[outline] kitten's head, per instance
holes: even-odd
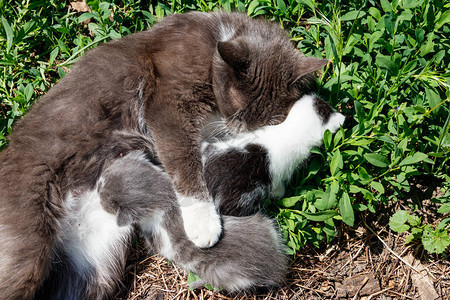
[[[220,113],[226,118],[229,129],[235,132],[251,130],[270,124],[274,125],[283,121],[292,106],[302,95],[309,93],[314,83],[313,73],[327,64],[327,60],[305,57],[294,48],[285,32],[277,26],[263,21],[251,20],[247,26],[243,25],[231,35],[226,36],[230,39],[217,42],[217,53],[214,68],[214,90],[218,103]]]

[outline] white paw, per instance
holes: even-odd
[[[216,244],[220,237],[222,230],[221,221],[215,206],[212,202],[196,202],[188,206],[181,205],[181,209],[185,232],[190,240],[198,247],[205,248],[211,247]]]

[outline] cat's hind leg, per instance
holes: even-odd
[[[55,248],[52,263],[52,270],[50,276],[41,290],[39,296],[48,299],[104,299],[111,296],[121,279],[125,265],[128,249],[129,240],[133,232],[133,226],[118,226],[115,216],[105,211],[100,202],[100,196],[96,188],[92,190],[79,190],[73,191],[67,195],[64,204],[66,216],[60,220],[62,234],[59,242]]]

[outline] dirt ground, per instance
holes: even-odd
[[[439,257],[430,255],[418,245],[405,245],[404,241],[407,234],[393,234],[386,225],[391,212],[400,209],[405,209],[410,202],[421,203],[422,219],[432,218],[435,211],[433,204],[428,200],[436,195],[436,188],[423,188],[424,183],[419,181],[413,184],[406,201],[393,204],[389,212],[379,213],[376,220],[361,218],[355,228],[343,228],[333,243],[328,244],[328,248],[318,249],[312,246],[304,249],[291,261],[291,271],[285,282],[278,290],[267,291],[258,291],[241,295],[229,295],[204,289],[189,291],[187,283],[187,272],[173,265],[162,257],[156,255],[147,257],[142,243],[135,245],[129,261],[125,283],[117,295],[116,300],[155,299],[297,299],[416,299],[426,300],[441,299],[450,299],[450,262],[448,251]]]

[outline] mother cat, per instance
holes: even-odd
[[[209,196],[203,176],[200,152],[201,129],[216,114],[222,119],[230,132],[252,130],[261,126],[281,122],[295,101],[308,91],[313,79],[312,72],[325,65],[326,61],[303,56],[294,49],[285,33],[277,26],[262,21],[252,20],[241,14],[201,13],[168,16],[149,31],[135,34],[106,44],[91,51],[77,64],[69,74],[47,93],[15,127],[8,147],[0,155],[0,277],[0,295],[4,298],[31,298],[49,272],[53,250],[62,235],[58,221],[68,213],[63,205],[69,191],[81,193],[93,188],[104,167],[104,161],[147,147],[133,133],[145,134],[153,145],[152,149],[173,181],[182,213],[184,228],[189,238],[199,247],[208,247],[216,244],[221,232],[221,223],[212,200]]]

